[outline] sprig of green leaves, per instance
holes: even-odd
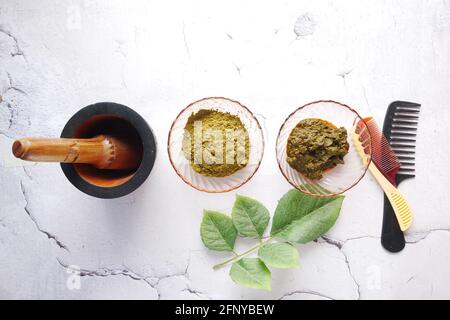
[[[248,197],[237,195],[232,209],[231,218],[225,214],[209,210],[205,210],[200,230],[201,238],[204,244],[208,249],[218,251],[230,251],[236,255],[215,266],[214,270],[231,263],[230,277],[237,283],[247,287],[267,290],[271,289],[270,281],[271,273],[268,267],[277,268],[296,268],[299,264],[299,255],[297,250],[291,243],[299,243],[303,244],[314,240],[325,234],[335,224],[340,212],[344,196],[325,197],[319,198],[305,194],[293,189],[286,193],[280,200],[275,211],[270,236],[266,240],[262,240],[270,219],[270,214],[266,207],[258,201]],[[234,253],[234,247],[237,236],[250,237],[260,240],[258,244],[241,254]],[[249,254],[258,250],[258,258],[244,258]]]

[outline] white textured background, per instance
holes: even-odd
[[[29,1],[0,0],[0,298],[142,298],[146,299],[187,298],[292,298],[297,299],[450,298],[450,219],[446,196],[450,177],[448,168],[450,131],[450,0],[344,1],[161,1]],[[394,255],[382,250],[379,238],[382,214],[382,193],[370,175],[348,193],[339,221],[329,235],[330,240],[299,247],[302,266],[297,270],[273,271],[273,292],[264,292],[238,287],[228,278],[228,268],[214,273],[210,266],[228,257],[224,254],[207,252],[200,241],[199,228],[203,208],[230,211],[235,194],[207,195],[190,188],[179,179],[170,166],[166,152],[167,134],[171,123],[182,107],[199,98],[217,95],[238,99],[256,113],[265,130],[266,151],[262,166],[256,176],[237,192],[262,200],[273,212],[277,201],[290,188],[275,164],[274,142],[279,127],[286,116],[298,106],[317,99],[333,99],[349,104],[365,115],[374,115],[381,125],[388,103],[399,98],[423,104],[417,147],[417,177],[401,186],[416,212],[405,251]],[[152,174],[142,187],[128,197],[105,201],[82,194],[67,181],[58,165],[21,163],[10,158],[12,140],[24,136],[58,136],[67,120],[81,107],[100,101],[114,101],[133,107],[150,123],[158,138],[158,155]],[[66,265],[77,265],[83,270],[79,289],[70,290]]]

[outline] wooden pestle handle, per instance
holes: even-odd
[[[90,164],[100,169],[113,169],[117,170],[126,169],[136,169],[139,165],[141,158],[140,151],[134,146],[120,139],[110,136],[101,135],[88,139],[42,138],[25,138],[17,140],[13,143],[12,150],[15,157],[25,160],[39,162],[54,162],[73,163]]]

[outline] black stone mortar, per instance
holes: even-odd
[[[142,159],[139,166],[134,170],[114,170],[98,169],[90,165],[82,164],[61,163],[61,167],[66,177],[76,188],[89,195],[99,198],[110,199],[124,196],[136,190],[148,177],[153,167],[156,156],[156,144],[154,136],[150,127],[144,119],[136,112],[130,108],[120,104],[108,102],[101,102],[84,107],[71,117],[65,126],[61,134],[61,138],[90,138],[99,134],[107,134],[119,136],[127,139],[137,147],[142,149]]]

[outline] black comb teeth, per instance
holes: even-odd
[[[390,142],[392,142],[392,144],[399,143],[399,144],[404,143],[414,143],[415,141],[415,139],[410,139],[403,137],[394,138],[396,137],[390,139]]]
[[[396,157],[398,157],[400,161],[415,161],[415,157],[413,156],[407,156],[399,155]]]
[[[420,104],[401,101],[396,101],[389,106],[387,118],[385,122],[383,130],[386,137],[392,148],[399,159],[401,166],[398,175],[398,179],[401,180],[414,177],[415,173],[415,152],[416,134],[420,111]]]

